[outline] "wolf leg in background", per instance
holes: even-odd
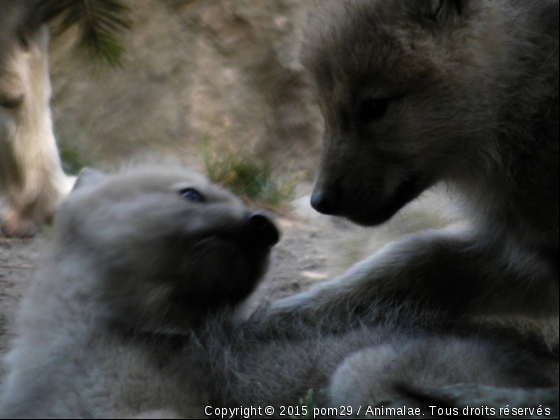
[[[426,308],[461,315],[512,315],[557,319],[559,308],[559,129],[558,125],[559,81],[559,0],[528,2],[513,0],[446,0],[412,1],[319,0],[307,21],[301,49],[302,61],[314,79],[326,124],[322,162],[312,203],[319,212],[345,217],[363,226],[383,224],[434,184],[445,183],[463,200],[466,217],[474,223],[471,229],[436,230],[413,235],[389,246],[336,281],[309,292],[277,303],[272,312],[284,317],[307,311],[316,319],[319,313],[335,313],[345,307],[366,308],[380,299],[397,304],[404,298],[414,298]]]
[[[62,169],[54,134],[50,105],[51,91],[48,57],[49,35],[46,27],[42,27],[29,33],[17,30],[12,34],[2,34],[2,41],[0,73],[0,196],[3,206],[1,217],[1,228],[6,235],[23,237],[35,235],[42,224],[50,221],[60,201],[72,188],[73,180],[65,175]]]

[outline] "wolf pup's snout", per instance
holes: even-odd
[[[271,219],[265,212],[259,211],[248,216],[248,229],[252,239],[259,241],[262,244],[271,248],[278,244],[280,240],[280,233],[274,222]]]

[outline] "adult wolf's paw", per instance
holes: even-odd
[[[44,184],[36,186],[34,189],[42,192],[36,196],[27,196],[23,194],[19,196],[15,197],[11,200],[7,199],[7,206],[0,216],[0,229],[6,237],[25,238],[33,237],[38,234],[42,225],[50,223],[52,221],[60,203],[72,190],[77,178],[63,175],[56,180],[46,180]]]
[[[8,237],[25,238],[29,238],[34,236],[40,231],[40,225],[33,220],[24,216],[19,212],[12,210],[6,210],[2,216],[0,227],[0,229],[4,235]]]

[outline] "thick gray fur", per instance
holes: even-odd
[[[558,322],[559,306],[559,4],[557,0],[530,1],[512,0],[420,1],[400,0],[318,0],[306,19],[301,49],[302,61],[314,80],[326,125],[323,156],[316,188],[318,207],[366,226],[383,223],[428,188],[440,182],[463,201],[462,211],[474,226],[426,231],[395,241],[339,278],[301,295],[276,303],[270,317],[308,316],[315,319],[344,310],[347,306],[366,309],[381,299],[396,304],[410,298],[430,309],[454,316],[504,316]],[[384,114],[373,118],[366,101],[390,100]],[[329,207],[319,201],[319,197],[329,197]]]
[[[406,397],[402,383],[429,389],[465,383],[506,388],[541,389],[558,385],[558,356],[526,339],[508,337],[508,332],[460,322],[447,325],[410,302],[397,308],[380,307],[357,321],[352,307],[335,317],[316,320],[320,324],[311,326],[304,320],[275,324],[257,315],[250,320],[239,320],[236,310],[261,279],[269,257],[256,232],[249,235],[246,224],[250,210],[235,197],[197,175],[170,165],[153,167],[143,165],[111,176],[90,170],[84,172],[57,215],[53,237],[23,303],[16,327],[17,337],[6,361],[9,372],[1,393],[0,418],[204,418],[206,408],[275,406],[277,415],[281,405],[297,406],[311,388],[315,391],[314,402],[320,406],[366,404]],[[181,191],[194,188],[204,195],[205,202],[190,202],[181,197]],[[323,333],[322,321],[337,332]]]

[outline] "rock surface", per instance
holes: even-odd
[[[171,151],[199,166],[202,162],[204,143],[209,140],[219,146],[230,145],[235,149],[246,148],[260,156],[290,165],[296,170],[314,170],[319,153],[322,124],[320,116],[308,93],[308,83],[296,57],[296,29],[305,3],[300,0],[246,0],[226,1],[216,0],[192,1],[144,0],[133,2],[135,27],[124,42],[127,52],[123,68],[114,70],[99,69],[95,71],[70,49],[68,39],[59,40],[53,44],[52,72],[57,137],[63,146],[75,149],[89,162],[110,159],[114,161],[152,151]]]

